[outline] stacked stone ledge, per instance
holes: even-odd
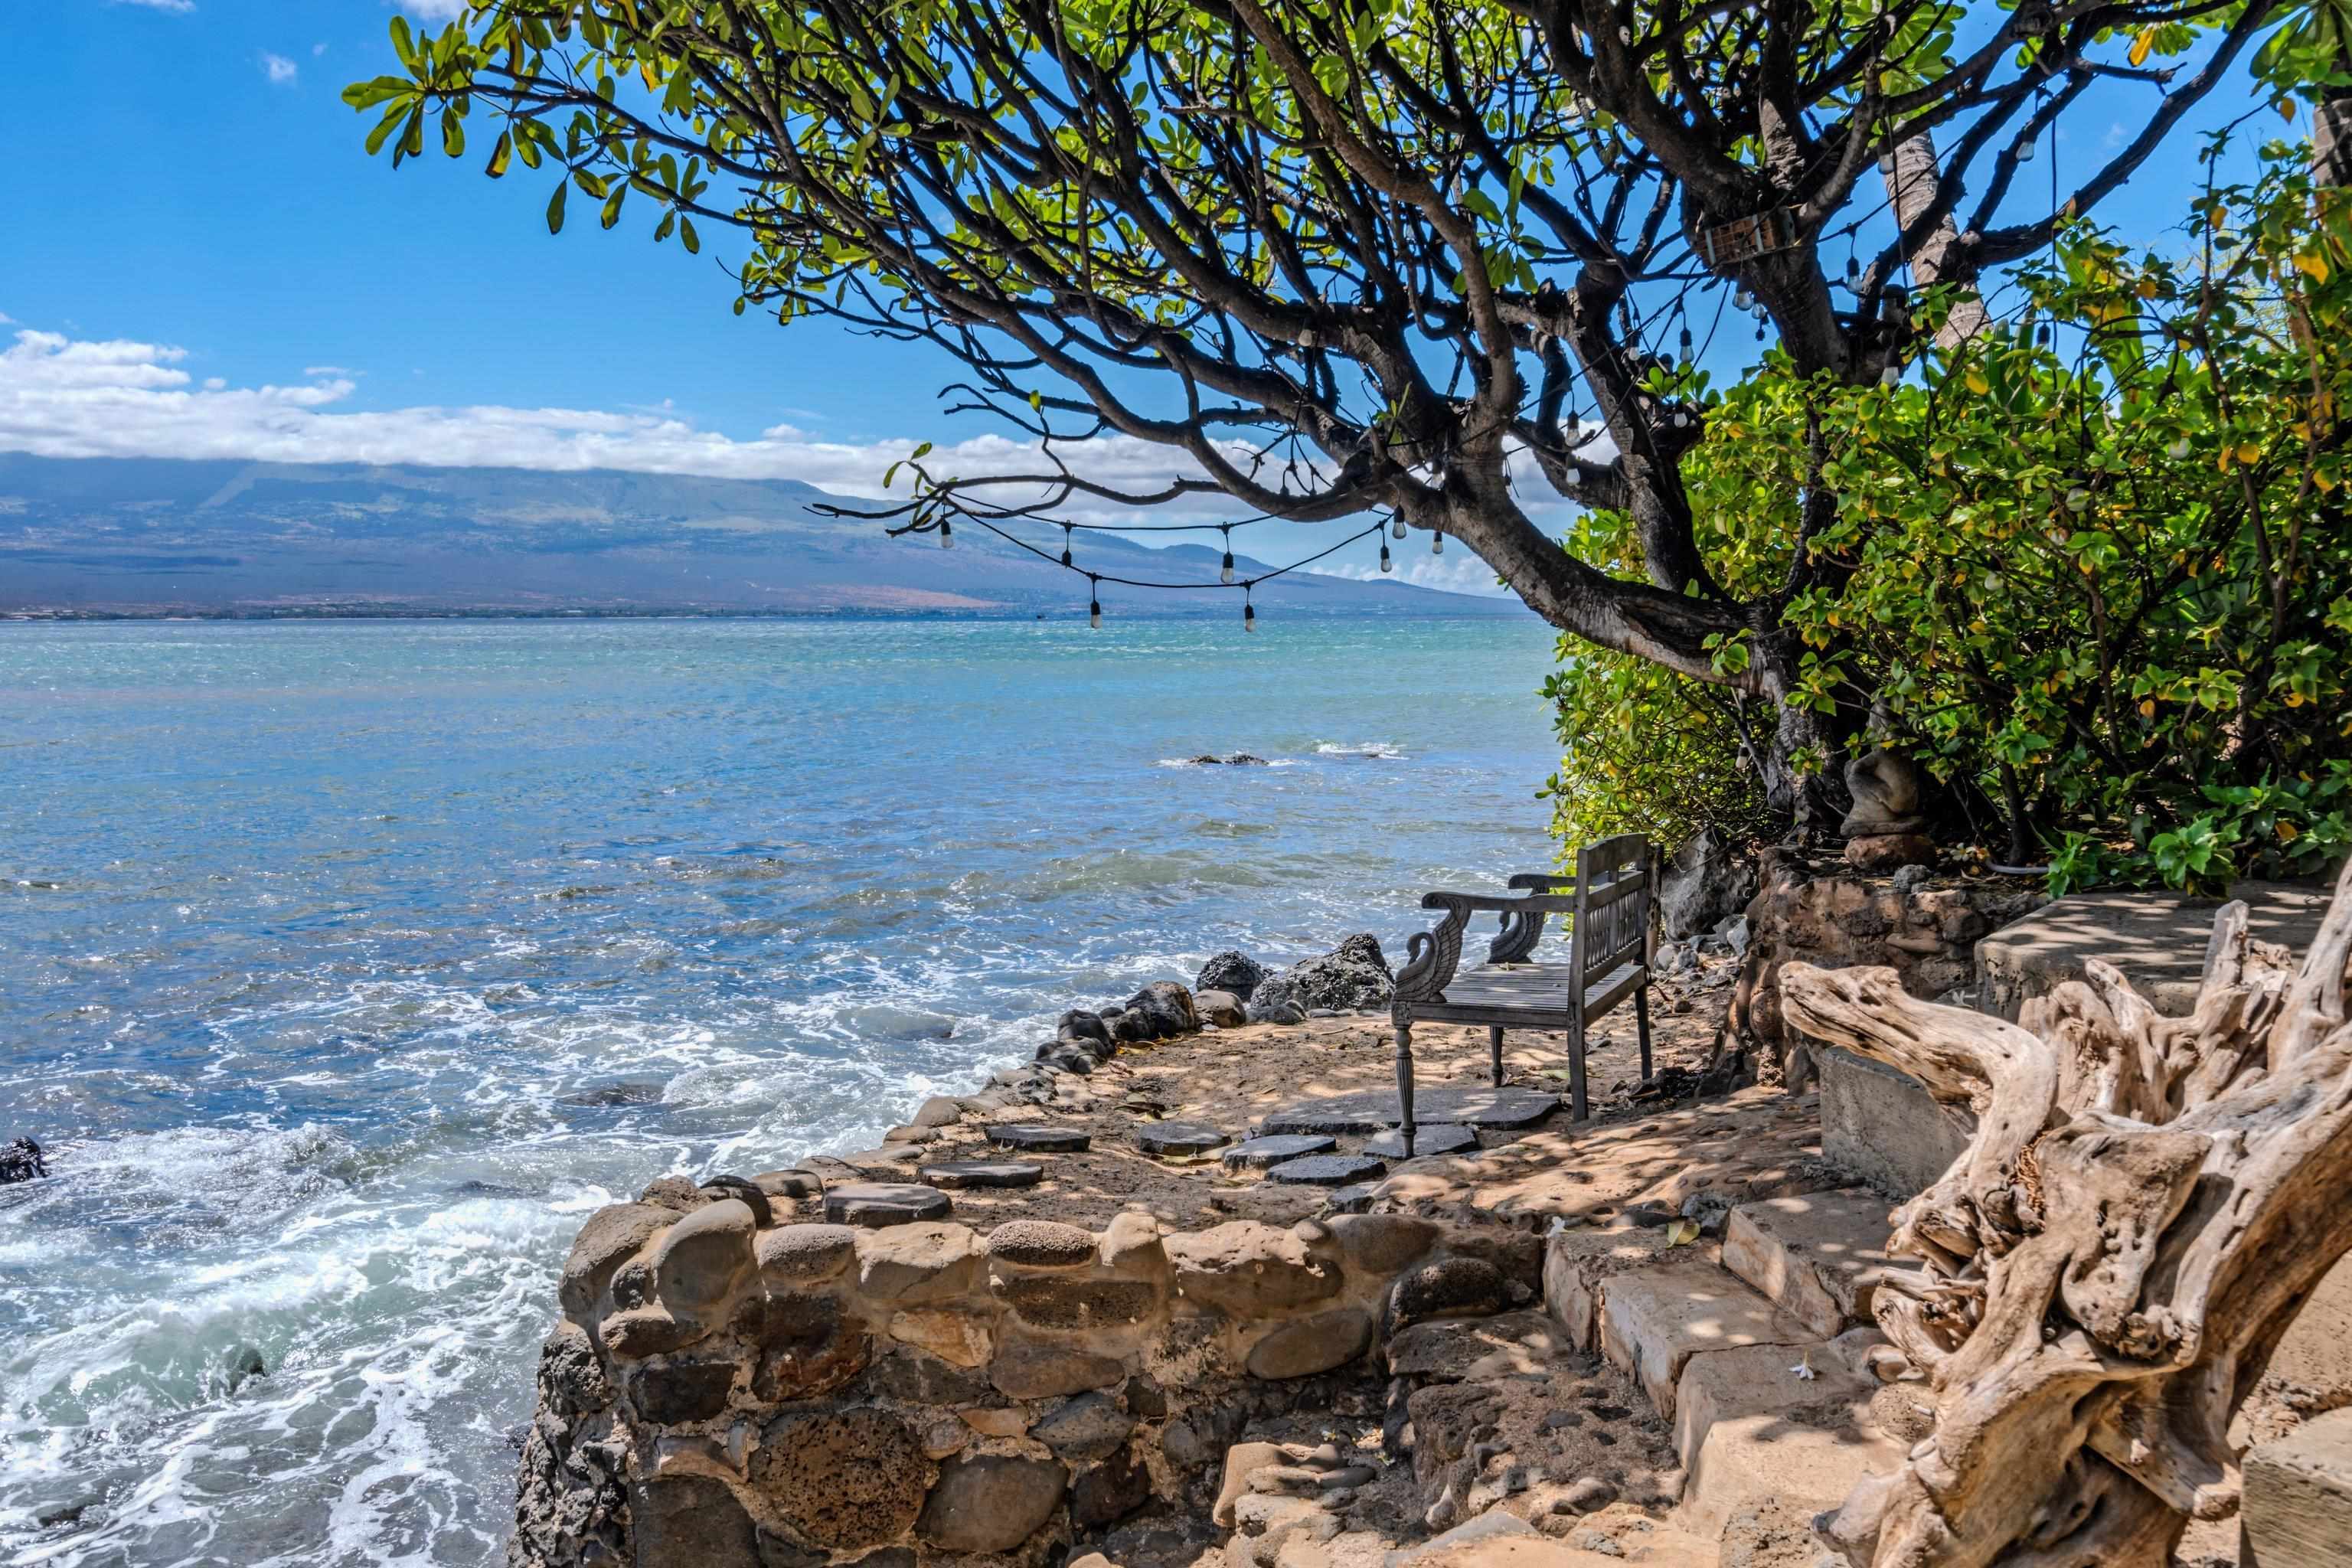
[[[1013,1220],[983,1236],[958,1223],[921,1222],[873,1230],[796,1220],[794,1198],[773,1193],[765,1216],[742,1198],[705,1192],[604,1208],[583,1226],[562,1277],[562,1319],[542,1349],[537,1416],[525,1440],[510,1563],[520,1567],[818,1568],[820,1564],[1040,1564],[1072,1540],[1163,1500],[1197,1504],[1244,1420],[1286,1391],[1328,1398],[1310,1379],[1350,1366],[1413,1321],[1494,1312],[1531,1298],[1534,1243],[1401,1215],[1348,1215],[1284,1228],[1242,1220],[1194,1234],[1165,1235],[1148,1213],[1122,1213],[1100,1234],[1045,1220]]]

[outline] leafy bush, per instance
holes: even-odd
[[[1790,598],[1782,617],[1808,648],[1801,701],[1849,719],[1879,701],[1994,856],[2046,858],[2054,889],[2119,881],[2210,890],[2242,876],[2313,874],[2352,847],[2352,543],[2343,507],[2352,353],[2352,206],[2343,190],[2313,188],[2294,149],[2276,146],[2252,184],[2212,186],[2197,196],[2178,252],[2132,251],[2088,225],[2070,229],[2049,259],[2017,275],[2018,309],[1926,365],[1923,384],[1855,390],[1769,366],[1711,403],[1706,438],[1685,461],[1710,564],[1731,592],[1753,592],[1785,575],[1792,521],[1809,482],[1835,495],[1834,519],[1804,546],[1848,569],[1843,583]],[[1769,721],[1670,676],[1641,677],[1581,652],[1551,682],[1570,751],[1551,787],[1565,830],[1622,816],[1748,809],[1715,763],[1694,760],[1743,723]],[[1578,545],[1633,559],[1625,520],[1595,514]],[[1689,712],[1717,713],[1649,753],[1626,755]],[[1933,328],[1952,301],[1931,293],[1917,312]]]

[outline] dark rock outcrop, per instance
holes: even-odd
[[[1374,935],[1359,932],[1343,940],[1332,952],[1284,969],[1265,977],[1253,991],[1249,1009],[1252,1021],[1272,1021],[1269,1016],[1287,1005],[1310,1013],[1318,1009],[1349,1011],[1382,1009],[1388,1005],[1393,990],[1392,973]]]
[[[1266,972],[1262,965],[1234,949],[1215,953],[1202,964],[1194,981],[1193,991],[1224,991],[1245,1002],[1249,1001],[1255,988],[1265,977]]]
[[[1663,873],[1659,885],[1659,911],[1665,936],[1681,942],[1713,931],[1726,920],[1742,912],[1758,891],[1756,864],[1710,830],[1703,830],[1685,842]]]
[[[48,1174],[40,1146],[31,1139],[19,1137],[0,1149],[0,1185],[16,1184],[45,1177]]]

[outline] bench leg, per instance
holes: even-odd
[[[1415,1135],[1414,1102],[1414,1073],[1411,1042],[1411,1023],[1401,1018],[1395,1025],[1395,1068],[1401,1118],[1401,1135],[1404,1158],[1412,1158]]]
[[[1651,1025],[1647,986],[1635,992],[1635,1007],[1642,1079],[1644,1083],[1651,1081],[1653,1074]]]
[[[1571,1014],[1569,1034],[1571,1106],[1572,1120],[1580,1121],[1588,1118],[1589,1113],[1584,1028],[1582,1023]]]
[[[1494,1087],[1500,1088],[1504,1082],[1503,1044],[1505,1030],[1499,1026],[1490,1026],[1491,1080]]]

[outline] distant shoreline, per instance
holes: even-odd
[[[309,621],[380,621],[808,620],[908,622],[1064,622],[1086,619],[1083,610],[1040,612],[1024,610],[820,608],[769,609],[608,606],[591,609],[377,607],[344,604],[265,608],[146,608],[116,610],[68,607],[0,610],[0,625],[112,622],[168,623]],[[1516,618],[1533,615],[1516,600],[1470,600],[1496,607],[1331,608],[1285,606],[1281,616],[1322,621]],[[1230,609],[1143,609],[1122,604],[1118,618],[1123,621],[1186,622],[1232,619]]]

